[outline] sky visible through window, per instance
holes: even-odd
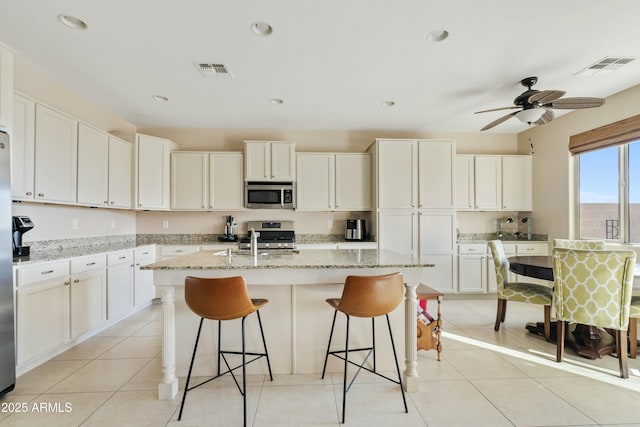
[[[618,147],[611,147],[586,153],[580,154],[580,203],[618,203]],[[636,142],[629,145],[629,200],[631,204],[640,202],[640,142]]]

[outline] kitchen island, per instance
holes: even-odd
[[[159,399],[173,399],[179,390],[177,376],[185,376],[195,337],[198,319],[184,303],[183,281],[187,275],[202,277],[226,277],[240,275],[245,278],[252,298],[266,298],[271,301],[261,311],[272,367],[275,374],[320,374],[327,343],[333,310],[325,303],[325,299],[340,296],[345,277],[349,275],[375,275],[400,271],[403,275],[406,289],[404,307],[399,307],[390,314],[393,328],[403,328],[406,334],[396,334],[397,348],[404,348],[405,368],[402,380],[407,391],[418,391],[416,328],[416,286],[421,280],[423,268],[433,267],[433,264],[421,264],[410,256],[393,252],[364,249],[347,249],[343,250],[305,250],[283,253],[273,251],[260,253],[257,257],[238,251],[204,251],[177,257],[141,267],[146,270],[153,270],[154,284],[160,290],[163,314],[162,351],[162,381],[159,385]],[[217,322],[206,322],[205,339],[199,346],[194,375],[202,376],[213,374],[217,368],[215,350],[217,339]],[[379,333],[378,365],[385,369],[393,370],[391,351],[387,352],[388,338],[383,334],[384,328],[376,328],[376,341]],[[361,319],[353,328],[353,346],[370,342],[370,322]],[[226,341],[237,346],[239,334],[228,331],[238,325],[229,326],[225,323],[224,347]],[[259,335],[249,319],[248,346],[259,343]],[[261,364],[252,364],[250,373],[264,373]],[[327,371],[339,371],[339,364],[330,364]],[[333,341],[339,343],[345,341],[338,336]]]

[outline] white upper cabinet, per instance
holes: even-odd
[[[240,210],[244,210],[244,172],[243,168],[244,160],[244,156],[242,152],[213,152],[209,154],[209,209]]]
[[[501,156],[483,155],[475,155],[475,207],[479,210],[501,210]]]
[[[76,203],[78,121],[72,118],[42,105],[36,104],[35,152],[35,190],[36,200],[41,201],[65,203]]]
[[[330,153],[297,153],[297,182],[296,184],[297,210],[327,211],[331,211],[335,210],[335,155]]]
[[[502,156],[502,208],[505,210],[522,211],[532,211],[532,159],[530,155],[524,156]]]
[[[335,209],[341,211],[368,211],[372,209],[372,189],[371,184],[372,180],[371,161],[371,157],[369,154],[357,153],[337,153],[335,157]]]
[[[77,202],[84,205],[125,208],[131,208],[131,145],[102,131],[80,123],[78,130],[78,169]]]
[[[200,152],[173,152],[171,155],[171,208],[178,210],[204,210],[207,206],[208,200],[208,154]]]
[[[13,96],[13,51],[2,43],[0,43],[0,129],[12,135],[13,133],[12,127],[13,123],[12,111],[13,109],[13,104],[12,100]]]
[[[136,209],[149,210],[168,210],[170,206],[170,152],[177,148],[176,144],[167,139],[139,134],[136,137],[136,155],[135,159],[136,171]]]
[[[453,179],[455,171],[455,141],[420,140],[418,144],[419,164],[418,162],[419,188],[419,208],[440,209],[455,209],[455,183]]]
[[[132,144],[109,135],[109,182],[108,186],[109,190],[109,206],[112,207],[131,209],[132,205]]]
[[[109,202],[108,197],[109,153],[109,138],[107,133],[80,123],[78,127],[78,168],[77,203],[94,206],[108,206]]]
[[[295,142],[267,141],[245,141],[245,179],[248,181],[294,181],[296,178],[296,173]]]
[[[456,208],[459,210],[473,210],[475,207],[475,198],[474,155],[456,155],[456,171],[455,175],[456,201]]]
[[[11,159],[11,182],[12,196],[13,200],[19,200],[34,201],[34,161],[35,139],[35,100],[14,93],[13,102],[13,133],[11,137],[12,146],[10,151]]]
[[[395,208],[402,209],[416,208],[417,190],[417,169],[418,165],[416,140],[390,140],[378,139],[377,145],[378,176],[377,180],[378,190],[378,208],[383,209]]]

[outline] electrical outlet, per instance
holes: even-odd
[[[116,227],[116,220],[114,219],[112,219],[110,224],[111,228],[111,229],[115,229]]]
[[[78,230],[79,228],[79,220],[77,219],[72,219],[72,229],[74,230]]]
[[[165,229],[165,230],[169,228],[169,225],[168,220],[163,220],[162,223],[162,228]]]
[[[327,223],[328,229],[331,229],[333,225],[333,220],[328,220]]]

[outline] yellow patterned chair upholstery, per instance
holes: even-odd
[[[626,331],[629,323],[630,307],[636,254],[632,251],[599,251],[556,248],[553,252],[554,284],[554,303],[557,321],[557,352],[556,361],[561,362],[563,357],[566,322],[572,322],[616,330],[616,342],[621,378],[628,378]]]
[[[494,265],[496,270],[498,305],[495,325],[494,330],[499,332],[500,324],[504,322],[506,314],[507,301],[516,301],[544,305],[544,332],[546,340],[550,340],[550,311],[553,293],[552,288],[539,284],[516,282],[511,283],[508,279],[509,266],[509,262],[505,254],[501,240],[493,240],[488,243],[493,259]]]
[[[580,250],[605,250],[605,240],[581,240],[559,239],[553,239],[553,247],[556,248],[577,249]]]
[[[630,308],[630,316],[628,333],[629,335],[629,353],[630,357],[635,359],[637,354],[637,321],[640,316],[640,296],[632,296]]]

